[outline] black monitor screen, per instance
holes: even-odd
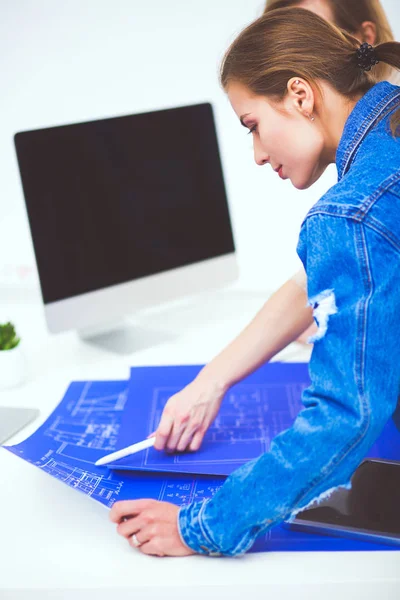
[[[49,303],[234,252],[234,244],[211,104],[190,106],[17,133],[15,143],[44,302]]]

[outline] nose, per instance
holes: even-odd
[[[264,151],[260,144],[256,139],[254,142],[254,159],[257,165],[261,166],[270,162],[268,154]]]

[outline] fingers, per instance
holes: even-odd
[[[189,448],[193,450],[199,448],[203,439],[205,433],[213,417],[215,411],[212,399],[207,393],[201,391],[196,393],[193,398],[189,395],[187,390],[184,395],[184,390],[169,399],[164,409],[159,426],[155,434],[156,438],[154,446],[157,451],[166,450],[170,452],[187,450]]]
[[[136,537],[136,541],[141,545],[149,541],[154,538],[160,533],[161,524],[151,524],[147,525],[142,528],[136,532],[134,532]],[[135,547],[138,547],[133,540],[129,539],[129,543]]]
[[[188,448],[191,441],[196,431],[192,431],[188,429],[190,428],[186,428],[182,434],[177,444],[176,448],[178,452],[183,452]]]
[[[182,418],[177,417],[175,421],[169,438],[166,443],[166,449],[171,452],[176,451],[178,443],[180,439],[188,424],[188,418]]]
[[[196,432],[202,430],[204,435],[206,428],[204,425],[207,411],[205,405],[199,405],[193,409],[186,423],[181,418],[177,428],[177,433],[176,437],[172,436],[168,441],[167,446],[169,450],[174,450],[183,451],[187,449],[192,439]]]
[[[154,448],[158,450],[164,450],[165,447],[172,430],[174,422],[172,416],[165,412],[165,408],[158,428],[156,432],[156,439],[154,444]]]
[[[194,414],[190,420],[186,428],[183,432],[176,447],[177,451],[184,451],[188,449],[191,442],[193,438],[197,432],[202,432],[203,437],[206,430],[204,423],[206,414],[206,411],[204,407],[198,407]]]
[[[193,451],[198,451],[202,443],[205,433],[205,429],[201,428],[195,433],[189,446],[189,450],[195,452]]]
[[[140,545],[136,547],[133,539],[130,540],[130,544],[142,553],[149,555],[161,557],[166,556],[187,556],[195,554],[193,550],[182,543],[178,535],[174,533],[166,523],[157,523],[147,527],[136,534],[136,540]]]
[[[147,555],[154,556],[163,557],[168,555],[162,548],[162,544],[157,538],[153,538],[141,544],[137,548],[140,552]]]
[[[142,500],[128,501],[120,501],[115,503],[111,509],[109,516],[110,520],[115,523],[120,523],[123,519],[127,518],[131,518],[141,513],[142,511],[152,507],[152,506],[156,501],[152,499],[140,499]]]
[[[155,540],[150,541],[142,544],[137,548],[141,553],[146,554],[152,556],[156,556],[161,557],[166,556],[166,555],[159,546]]]
[[[161,557],[166,556],[181,556],[193,554],[193,551],[189,548],[184,546],[180,540],[176,537],[168,524],[159,522],[146,526],[135,534],[135,538],[129,538],[129,544],[134,548],[144,554]]]
[[[178,531],[177,518],[179,507],[171,503],[152,500],[139,500],[137,501],[124,501],[115,504],[113,508],[112,520],[118,522],[117,532],[126,539],[133,548],[138,549],[145,554],[160,556],[185,556],[195,553],[182,542]],[[128,512],[134,512],[136,516],[129,517]],[[128,516],[127,521],[123,520],[125,516]]]
[[[176,451],[178,443],[190,420],[190,414],[175,415],[175,417],[164,411],[159,427],[156,433],[156,440],[154,446],[157,450],[167,450],[171,452]]]
[[[141,514],[139,516],[127,519],[127,520],[120,522],[117,528],[117,533],[122,536],[126,538],[130,538],[134,534],[146,527],[154,521],[154,519],[151,515]]]

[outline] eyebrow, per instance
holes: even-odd
[[[247,127],[247,126],[243,121],[244,118],[250,114],[251,113],[247,113],[243,115],[240,118],[240,122],[243,127]]]

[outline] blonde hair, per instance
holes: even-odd
[[[360,44],[356,38],[310,11],[300,8],[283,8],[268,12],[243,30],[227,51],[222,63],[220,76],[222,85],[225,89],[231,81],[240,82],[256,95],[272,97],[277,100],[282,100],[287,91],[287,81],[293,77],[301,77],[318,88],[318,80],[327,81],[340,95],[353,100],[367,91],[377,82],[372,70],[366,71],[359,67],[357,54]],[[400,70],[400,44],[396,42],[384,42],[374,48],[378,60]],[[400,123],[400,111],[396,111],[391,120],[392,131],[395,136]]]
[[[359,33],[363,22],[369,21],[374,23],[376,28],[376,36],[375,45],[390,41],[394,41],[394,36],[383,8],[379,0],[324,0],[331,10],[333,17],[333,21],[336,26],[354,35]],[[297,6],[300,7],[302,0],[267,0],[264,13],[277,9]],[[387,79],[391,74],[391,68],[381,63],[375,67],[374,71],[377,81]]]

